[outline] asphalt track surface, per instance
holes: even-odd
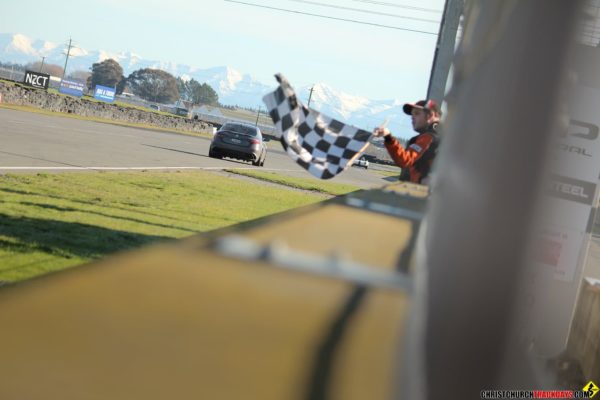
[[[154,130],[129,127],[7,109],[0,109],[0,173],[33,172],[60,172],[94,170],[192,170],[196,169],[215,170],[238,168],[272,171],[291,176],[311,178],[310,174],[299,166],[284,152],[279,143],[269,143],[269,149],[264,167],[254,167],[250,163],[229,159],[214,159],[207,157],[211,139]],[[363,188],[380,187],[391,180],[373,171],[352,167],[329,181],[338,183],[351,184]]]

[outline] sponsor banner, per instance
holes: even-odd
[[[554,164],[557,172],[564,176],[574,177],[589,182],[597,182],[600,174],[600,121],[597,117],[593,104],[598,101],[599,91],[591,88],[579,86],[572,95],[571,100],[572,108],[568,128],[558,139],[554,151]]]
[[[576,231],[561,227],[551,227],[543,230],[538,238],[538,247],[535,254],[536,260],[540,265],[553,269],[555,279],[562,281],[572,281],[575,274],[585,233],[581,231]]]
[[[28,86],[41,89],[47,89],[49,85],[50,79],[50,75],[42,73],[26,70],[24,78],[23,83]]]
[[[587,205],[593,205],[596,188],[596,183],[583,181],[578,179],[571,178],[558,175],[554,175],[547,190],[547,194],[564,200],[571,201]]]
[[[94,93],[94,98],[102,101],[109,102],[113,102],[115,97],[116,91],[116,89],[111,87],[107,87],[99,85],[98,84],[95,88]]]
[[[540,233],[533,242],[537,245],[532,250],[533,259],[532,277],[527,278],[532,287],[527,291],[532,295],[529,307],[528,320],[530,339],[536,354],[550,357],[563,351],[566,347],[579,290],[585,273],[586,256],[591,237],[591,216],[598,203],[600,167],[600,114],[597,109],[600,102],[600,86],[598,78],[600,69],[600,52],[588,46],[579,46],[574,53],[571,67],[580,79],[571,88],[565,114],[561,115],[568,123],[556,139],[553,149],[549,180],[543,183],[545,195],[538,208],[540,222],[535,230]]]
[[[76,80],[63,79],[60,84],[59,91],[61,93],[70,95],[78,97],[82,97],[85,87],[84,82]]]

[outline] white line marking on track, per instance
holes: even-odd
[[[245,167],[231,167],[227,166],[219,167],[186,167],[182,166],[178,167],[106,167],[61,167],[51,166],[47,167],[21,166],[8,166],[6,167],[0,166],[0,170],[45,170],[52,171],[56,170],[67,171],[71,170],[75,171],[80,170],[113,170],[117,171],[122,170],[213,170],[234,169],[249,170],[270,171],[293,172],[298,172],[298,170],[286,169],[265,168]]]

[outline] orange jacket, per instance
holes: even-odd
[[[410,140],[406,149],[399,143],[397,139],[390,135],[385,136],[384,144],[388,152],[397,165],[401,168],[409,170],[409,181],[413,183],[422,183],[422,180],[427,177],[437,149],[438,142],[437,133],[428,131],[415,136]]]

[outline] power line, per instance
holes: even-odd
[[[394,14],[361,9],[341,6],[311,1],[303,0],[289,0],[289,1],[320,6],[332,8],[352,11],[384,16],[405,19],[424,22],[439,23],[441,21],[436,20],[420,18],[405,16]]]
[[[412,6],[396,4],[372,0],[352,0],[352,1],[371,4],[378,5],[394,7],[401,8],[409,9],[426,12],[437,13],[441,13],[441,11],[439,10],[420,7],[416,7]]]
[[[379,27],[425,34],[432,35],[437,35],[437,33],[412,29],[404,28],[373,23],[368,22],[349,19],[334,17],[318,14],[309,13],[305,12],[287,9],[279,8],[263,5],[233,0],[225,0],[223,1],[262,8],[292,13],[311,16],[335,20],[355,23]]]

